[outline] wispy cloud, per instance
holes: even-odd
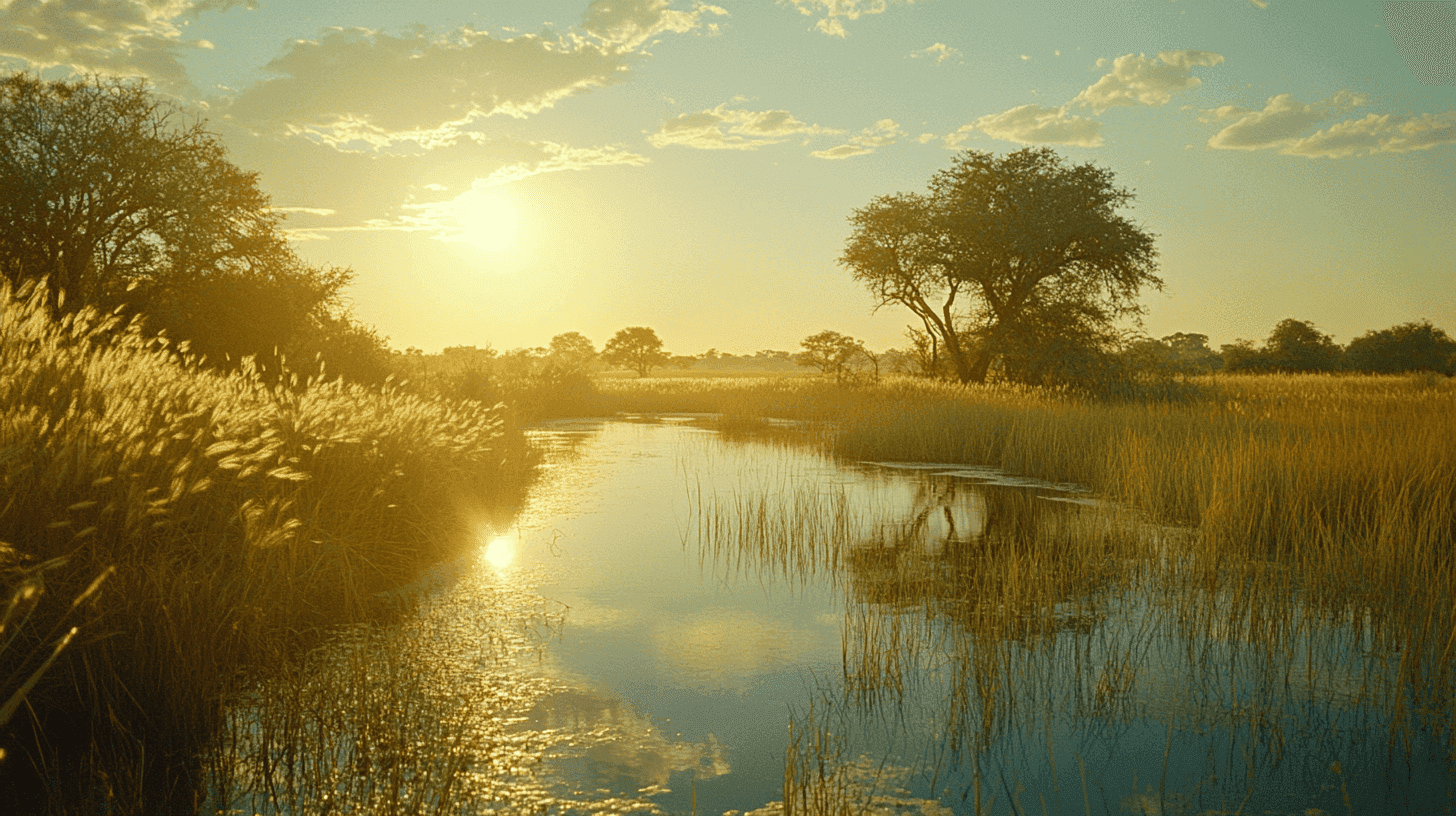
[[[1072,104],[1089,106],[1099,113],[1116,106],[1146,105],[1155,106],[1166,104],[1174,93],[1193,88],[1201,84],[1201,80],[1192,74],[1192,68],[1220,65],[1225,59],[1215,52],[1183,50],[1160,52],[1155,59],[1129,54],[1118,57],[1112,63],[1112,71],[1106,74],[1072,100]],[[1106,60],[1098,60],[1099,67],[1106,64]]]
[[[1437,146],[1456,144],[1456,111],[1437,114],[1423,114],[1417,117],[1369,114],[1362,119],[1340,122],[1327,129],[1288,145],[1281,152],[1312,157],[1340,158],[1365,153],[1398,153],[1429,149]]]
[[[700,29],[704,17],[727,14],[722,8],[699,2],[689,11],[671,9],[669,0],[594,0],[584,13],[580,31],[563,34],[496,34],[467,25],[444,33],[415,28],[396,34],[361,28],[332,28],[313,39],[294,40],[264,69],[273,76],[216,105],[217,112],[258,133],[294,133],[342,149],[378,150],[406,142],[426,149],[451,142],[470,122],[496,115],[527,118],[569,97],[624,80],[643,47],[666,33],[682,34]]]
[[[784,110],[756,111],[731,109],[724,103],[712,109],[696,113],[684,114],[662,123],[658,131],[649,135],[648,140],[653,146],[660,148],[670,145],[679,145],[701,149],[719,150],[726,149],[749,150],[786,141],[791,138],[839,132],[802,122]]]
[[[884,13],[892,2],[911,4],[916,0],[776,0],[781,4],[789,4],[798,9],[800,13],[806,16],[816,16],[823,15],[815,24],[816,29],[827,35],[843,38],[848,35],[842,21],[847,20],[853,21],[864,15],[874,15]]]
[[[1056,144],[1086,147],[1096,147],[1102,144],[1101,123],[1093,119],[1068,114],[1068,107],[1045,107],[1029,103],[997,114],[983,116],[947,137],[947,146],[955,148],[974,131],[979,130],[994,138],[1025,144]]]
[[[892,144],[907,135],[895,121],[890,119],[883,119],[870,126],[848,137],[846,144],[824,150],[816,151],[810,155],[825,159],[842,159],[870,153],[881,147]]]
[[[1287,146],[1297,140],[1313,126],[1335,115],[1366,103],[1367,97],[1343,90],[1330,99],[1307,103],[1298,102],[1288,93],[1269,98],[1262,110],[1250,110],[1231,104],[1203,112],[1202,122],[1231,122],[1208,141],[1209,146],[1220,149],[1256,150],[1276,147]]]
[[[539,174],[614,166],[640,166],[650,159],[619,145],[576,147],[556,142],[493,138],[477,134],[461,135],[451,144],[411,153],[348,152],[298,137],[259,136],[231,129],[223,134],[237,162],[260,173],[279,209],[288,213],[291,238],[322,238],[333,232],[384,231],[419,231],[430,227],[420,219],[419,205],[452,199],[466,189],[510,184]]]
[[[912,58],[927,57],[933,57],[937,64],[942,64],[948,59],[963,61],[961,51],[938,42],[926,48],[909,54]]]
[[[367,29],[332,29],[315,40],[295,40],[284,54],[265,67],[276,76],[248,88],[222,110],[226,116],[258,132],[309,132],[335,145],[361,141],[377,145],[405,139],[428,140],[432,132],[498,113],[521,118],[549,107],[570,95],[618,81],[627,67],[624,56],[594,43],[527,35],[504,39],[465,27],[445,36],[416,31],[397,36]]]
[[[699,28],[703,15],[727,16],[728,12],[723,8],[702,2],[695,3],[692,12],[670,9],[671,0],[593,0],[584,15],[582,29],[617,51],[637,51],[655,37],[665,33],[683,34]]]

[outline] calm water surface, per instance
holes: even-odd
[[[1203,603],[1174,600],[1112,575],[1136,574],[1115,563],[1046,588],[1036,609],[1012,609],[1014,572],[989,585],[990,564],[1078,536],[1101,542],[1132,535],[1162,540],[1166,558],[1175,558],[1179,535],[1100,505],[1072,486],[1006,478],[990,471],[933,465],[839,464],[800,447],[725,439],[692,417],[553,422],[532,433],[550,454],[526,511],[507,529],[480,528],[478,556],[448,573],[413,621],[396,657],[439,721],[476,737],[460,760],[479,800],[506,812],[781,812],[787,756],[803,785],[790,795],[847,804],[861,813],[993,813],[1427,813],[1453,810],[1452,762],[1439,711],[1425,730],[1409,711],[1433,702],[1391,680],[1399,660],[1380,653],[1378,621],[1310,612],[1297,599],[1263,617],[1227,611],[1246,601],[1233,587],[1214,590]],[[419,741],[415,755],[460,753]]]

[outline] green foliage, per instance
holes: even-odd
[[[281,219],[257,184],[257,176],[228,162],[223,144],[205,126],[137,81],[93,77],[76,81],[48,81],[23,73],[0,78],[0,274],[11,283],[47,279],[53,308],[71,310],[93,305],[105,311],[120,306],[146,317],[147,330],[190,342],[191,350],[214,365],[234,366],[249,355],[277,370],[277,352],[301,361],[319,354],[339,357],[333,370],[368,378],[377,373],[383,343],[370,343],[371,331],[353,325],[339,298],[352,276],[350,270],[307,266],[290,248],[281,230]]]
[[[619,331],[608,341],[601,354],[601,359],[610,364],[633,369],[642,377],[648,376],[653,368],[661,365],[670,360],[672,355],[663,350],[663,344],[653,329],[646,327],[629,327]]]
[[[892,304],[908,307],[938,339],[962,382],[983,382],[996,364],[1010,376],[1039,379],[1051,372],[1050,357],[1071,347],[1086,348],[1088,338],[1111,336],[1117,321],[1142,314],[1137,297],[1143,287],[1160,288],[1153,237],[1115,212],[1132,201],[1132,192],[1114,186],[1112,172],[1089,164],[1067,167],[1053,150],[1029,148],[1001,157],[969,150],[931,179],[928,193],[883,196],[851,214],[853,232],[839,261],[876,296],[877,306]],[[1021,367],[1039,360],[1046,364],[1028,372]]]
[[[1353,370],[1374,373],[1402,373],[1416,371],[1427,371],[1456,376],[1456,341],[1426,320],[1398,325],[1388,329],[1368,332],[1351,341],[1345,352],[1346,364]]]
[[[1262,347],[1255,348],[1251,341],[1241,340],[1222,346],[1223,370],[1230,372],[1282,372],[1291,373],[1336,371],[1342,366],[1342,350],[1331,336],[1318,330],[1311,322],[1289,318],[1279,321]]]
[[[1282,372],[1304,372],[1333,371],[1340,367],[1341,348],[1333,341],[1332,336],[1319,331],[1311,322],[1291,319],[1281,320],[1274,328],[1264,346],[1264,353],[1268,368]]]

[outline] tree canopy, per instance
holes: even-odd
[[[571,370],[585,370],[595,361],[598,355],[591,341],[579,332],[573,331],[553,336],[547,349],[550,356]]]
[[[1312,322],[1286,318],[1277,323],[1262,347],[1255,348],[1251,341],[1240,340],[1222,347],[1223,369],[1232,372],[1246,371],[1257,372],[1316,372],[1338,370],[1342,364],[1342,348],[1334,342],[1332,336],[1319,330]]]
[[[802,340],[800,344],[803,350],[796,358],[800,365],[818,368],[825,375],[833,375],[840,381],[855,358],[862,357],[873,360],[872,356],[860,340],[831,330],[825,330]]]
[[[1427,371],[1456,375],[1456,342],[1443,330],[1434,326],[1427,319],[1398,325],[1388,329],[1368,332],[1352,340],[1346,349],[1345,355],[1348,366],[1354,370],[1379,373],[1398,373],[1414,371]]]
[[[936,339],[962,382],[983,382],[997,361],[1013,375],[1032,367],[1052,371],[1071,346],[1086,347],[1114,338],[1116,322],[1143,313],[1137,297],[1143,288],[1161,289],[1153,236],[1116,212],[1133,201],[1133,192],[1114,186],[1112,171],[1089,164],[1068,166],[1049,148],[1028,148],[1003,156],[968,150],[931,178],[928,192],[881,196],[849,216],[853,229],[840,260],[875,296],[877,308],[892,304],[908,307]]]
[[[381,352],[382,341],[346,317],[339,295],[353,275],[348,269],[309,267],[292,251],[281,228],[281,218],[257,184],[257,176],[230,163],[218,138],[172,103],[153,94],[144,83],[96,76],[76,81],[48,81],[21,72],[0,78],[0,273],[13,282],[47,278],[55,309],[126,306],[145,315],[149,327],[192,342],[194,350],[214,358],[271,353],[273,348],[309,353],[334,344],[351,350],[342,357]]]
[[[662,365],[670,359],[671,355],[663,349],[663,343],[658,337],[653,329],[646,327],[629,327],[618,331],[606,344],[600,356],[605,361],[611,364],[631,368],[641,376],[648,376],[653,368]]]

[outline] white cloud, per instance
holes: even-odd
[[[1192,75],[1192,68],[1220,65],[1225,59],[1214,52],[1184,50],[1160,52],[1155,59],[1129,54],[1117,58],[1113,63],[1113,70],[1084,90],[1072,102],[1088,106],[1100,113],[1111,107],[1140,104],[1154,106],[1166,104],[1174,93],[1201,85],[1201,80]],[[1101,67],[1107,63],[1100,58],[1096,64]]]
[[[841,20],[856,20],[863,15],[874,15],[884,13],[892,2],[912,3],[916,0],[776,0],[781,4],[791,4],[802,14],[808,16],[825,15],[815,23],[815,28],[827,35],[843,38],[848,34]]]
[[[618,81],[627,67],[624,56],[595,43],[526,35],[501,40],[467,27],[446,36],[417,30],[398,36],[362,29],[332,29],[315,40],[295,40],[285,54],[265,66],[276,77],[247,88],[226,107],[225,115],[259,132],[311,132],[333,144],[361,141],[378,144],[404,139],[422,141],[443,128],[446,132],[476,118],[498,114],[523,117],[551,106],[568,95]]]
[[[962,51],[938,42],[920,51],[913,52],[909,55],[913,58],[924,56],[934,57],[937,64],[941,64],[948,59],[962,60]]]
[[[954,147],[966,138],[971,130],[979,130],[994,138],[1025,144],[1061,144],[1085,147],[1096,147],[1102,144],[1101,123],[1093,119],[1069,115],[1066,107],[1052,108],[1028,104],[996,114],[983,116],[970,125],[965,126],[947,138],[947,146]]]
[[[815,157],[826,159],[841,159],[870,153],[878,148],[892,144],[908,134],[892,119],[882,119],[871,126],[849,137],[846,144],[812,153]]]
[[[195,11],[194,4],[185,0],[11,0],[0,5],[0,55],[22,59],[35,69],[63,66],[82,73],[91,72],[130,76],[144,76],[172,91],[182,91],[190,87],[179,58],[190,49],[207,47],[202,40],[186,40],[176,20]],[[201,7],[219,9],[218,0],[213,0]]]
[[[1407,117],[1371,114],[1361,119],[1340,122],[1327,129],[1287,145],[1280,151],[1287,154],[1315,157],[1340,158],[1361,154],[1410,152],[1439,146],[1456,144],[1456,111],[1437,114],[1423,114],[1418,117]]]
[[[1307,129],[1334,114],[1366,103],[1365,96],[1342,90],[1330,99],[1307,103],[1296,102],[1289,93],[1269,98],[1262,110],[1254,111],[1232,105],[1224,106],[1204,112],[1203,122],[1234,121],[1208,140],[1209,146],[1220,149],[1256,150],[1286,145],[1298,139]]]
[[[802,122],[785,110],[757,111],[728,109],[726,102],[710,110],[682,115],[662,123],[658,131],[648,136],[648,142],[659,148],[674,144],[703,149],[731,149],[748,150],[779,143],[794,137],[839,132]]]
[[[327,30],[315,39],[291,41],[283,54],[264,67],[275,77],[257,83],[221,106],[223,114],[256,132],[297,133],[339,148],[379,150],[404,142],[427,148],[451,142],[470,122],[497,114],[523,118],[553,106],[568,96],[622,81],[644,45],[665,33],[687,33],[699,28],[704,15],[724,15],[723,9],[699,2],[690,12],[670,9],[668,0],[595,0],[586,10],[581,24],[586,35],[497,35],[469,26],[442,33],[417,28],[398,34],[358,28]]]

